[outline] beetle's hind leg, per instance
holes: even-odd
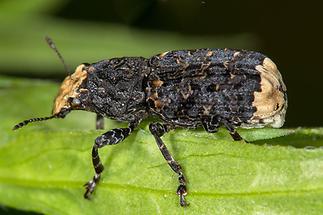
[[[131,125],[127,128],[119,128],[113,129],[107,132],[96,138],[95,143],[93,146],[92,151],[92,161],[95,172],[95,174],[93,178],[88,182],[84,185],[86,189],[86,191],[84,194],[84,198],[89,199],[100,179],[101,173],[103,172],[104,168],[102,164],[99,156],[98,149],[103,147],[104,146],[109,145],[113,145],[118,143],[125,139],[131,133],[135,127],[135,125],[133,124],[129,124]]]
[[[238,141],[244,140],[246,143],[247,141],[243,139],[240,135],[236,130],[232,124],[225,120],[222,121],[222,122],[225,127],[226,127],[230,134],[233,139],[233,140]]]
[[[181,206],[186,206],[188,205],[185,200],[185,196],[187,195],[186,182],[184,174],[181,167],[178,162],[176,162],[169,152],[166,146],[163,142],[161,138],[161,136],[170,130],[170,126],[166,124],[154,123],[149,124],[149,128],[155,139],[159,149],[167,162],[174,172],[178,174],[179,185],[177,189],[177,195],[179,195],[180,203]]]

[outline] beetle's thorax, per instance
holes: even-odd
[[[79,94],[81,104],[80,109],[82,109],[100,114],[107,117],[123,121],[130,121],[136,118],[145,116],[145,94],[142,89],[143,80],[148,72],[146,60],[143,58],[128,58],[116,58],[108,60],[104,60],[93,64],[85,68],[88,74],[86,79],[81,86],[82,89],[86,89],[86,92]]]

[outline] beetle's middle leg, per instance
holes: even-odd
[[[93,146],[92,151],[92,161],[95,172],[93,179],[88,182],[84,185],[86,187],[86,191],[84,194],[84,198],[85,198],[89,199],[91,194],[94,190],[100,179],[100,176],[104,169],[104,167],[101,162],[98,151],[98,149],[103,147],[104,146],[109,145],[113,145],[118,143],[125,139],[134,129],[136,126],[136,124],[130,124],[129,127],[125,128],[119,128],[113,129],[107,132],[96,138],[95,143]]]
[[[170,128],[167,124],[155,123],[150,123],[149,128],[154,137],[159,148],[162,154],[167,162],[174,172],[178,174],[179,185],[176,192],[180,199],[180,205],[183,206],[187,206],[187,204],[185,200],[185,196],[187,195],[186,182],[184,174],[181,167],[178,162],[176,162],[169,152],[166,146],[163,142],[161,138],[161,136],[170,130]]]

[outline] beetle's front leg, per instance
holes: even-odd
[[[125,139],[134,129],[137,123],[135,124],[130,124],[128,128],[119,128],[113,129],[107,132],[96,138],[95,143],[93,146],[92,151],[92,161],[95,172],[93,179],[88,182],[84,185],[86,189],[86,191],[83,197],[89,199],[91,194],[94,190],[100,179],[100,176],[103,170],[104,170],[104,166],[102,164],[99,156],[98,149],[103,147],[104,146],[109,145],[113,145],[118,143]]]
[[[96,129],[99,130],[103,130],[104,128],[104,117],[102,115],[98,114],[96,116]]]
[[[186,182],[184,174],[181,167],[178,162],[176,162],[169,152],[166,146],[163,142],[161,138],[161,136],[170,130],[170,126],[165,124],[155,123],[150,123],[149,128],[154,137],[159,148],[162,154],[167,162],[174,172],[178,174],[179,185],[176,192],[180,199],[180,205],[182,206],[186,206],[188,205],[185,200],[185,196],[187,195]]]

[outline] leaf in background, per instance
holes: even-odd
[[[38,123],[16,131],[10,130],[15,123],[29,117],[46,115],[50,110],[52,100],[56,93],[57,85],[50,82],[13,79],[2,77],[0,81],[0,100],[4,101],[0,107],[1,118],[0,145],[0,204],[25,210],[30,210],[48,214],[212,214],[322,214],[323,207],[323,129],[263,129],[241,130],[242,136],[255,142],[251,144],[233,141],[224,128],[215,134],[208,134],[201,130],[180,130],[173,131],[163,137],[172,154],[181,163],[187,176],[189,193],[187,199],[191,206],[182,209],[178,204],[178,198],[175,193],[177,186],[177,178],[164,160],[147,128],[147,121],[136,132],[120,144],[103,148],[100,152],[104,164],[106,168],[102,176],[102,180],[90,201],[83,199],[83,184],[93,176],[93,170],[91,162],[91,149],[94,139],[103,131],[94,131],[94,115],[80,112],[64,119]],[[310,150],[305,148],[293,148],[295,137],[308,145],[317,147]],[[109,127],[120,127],[119,123],[107,121]],[[272,142],[275,146],[267,145]]]
[[[36,0],[23,1],[15,0],[0,1],[0,46],[2,51],[0,53],[0,72],[41,77],[58,77],[57,71],[61,71],[60,75],[64,74],[63,67],[53,53],[44,42],[44,38],[47,34],[52,37],[65,58],[68,64],[73,68],[84,62],[96,62],[103,59],[121,56],[143,56],[148,57],[168,50],[210,47],[221,47],[244,48],[255,49],[258,43],[257,38],[253,35],[247,33],[236,35],[227,35],[219,37],[209,36],[190,36],[167,32],[157,32],[145,30],[132,29],[128,27],[109,24],[101,24],[90,22],[70,21],[51,16],[51,9],[59,8],[65,1],[51,0],[44,1]]]

